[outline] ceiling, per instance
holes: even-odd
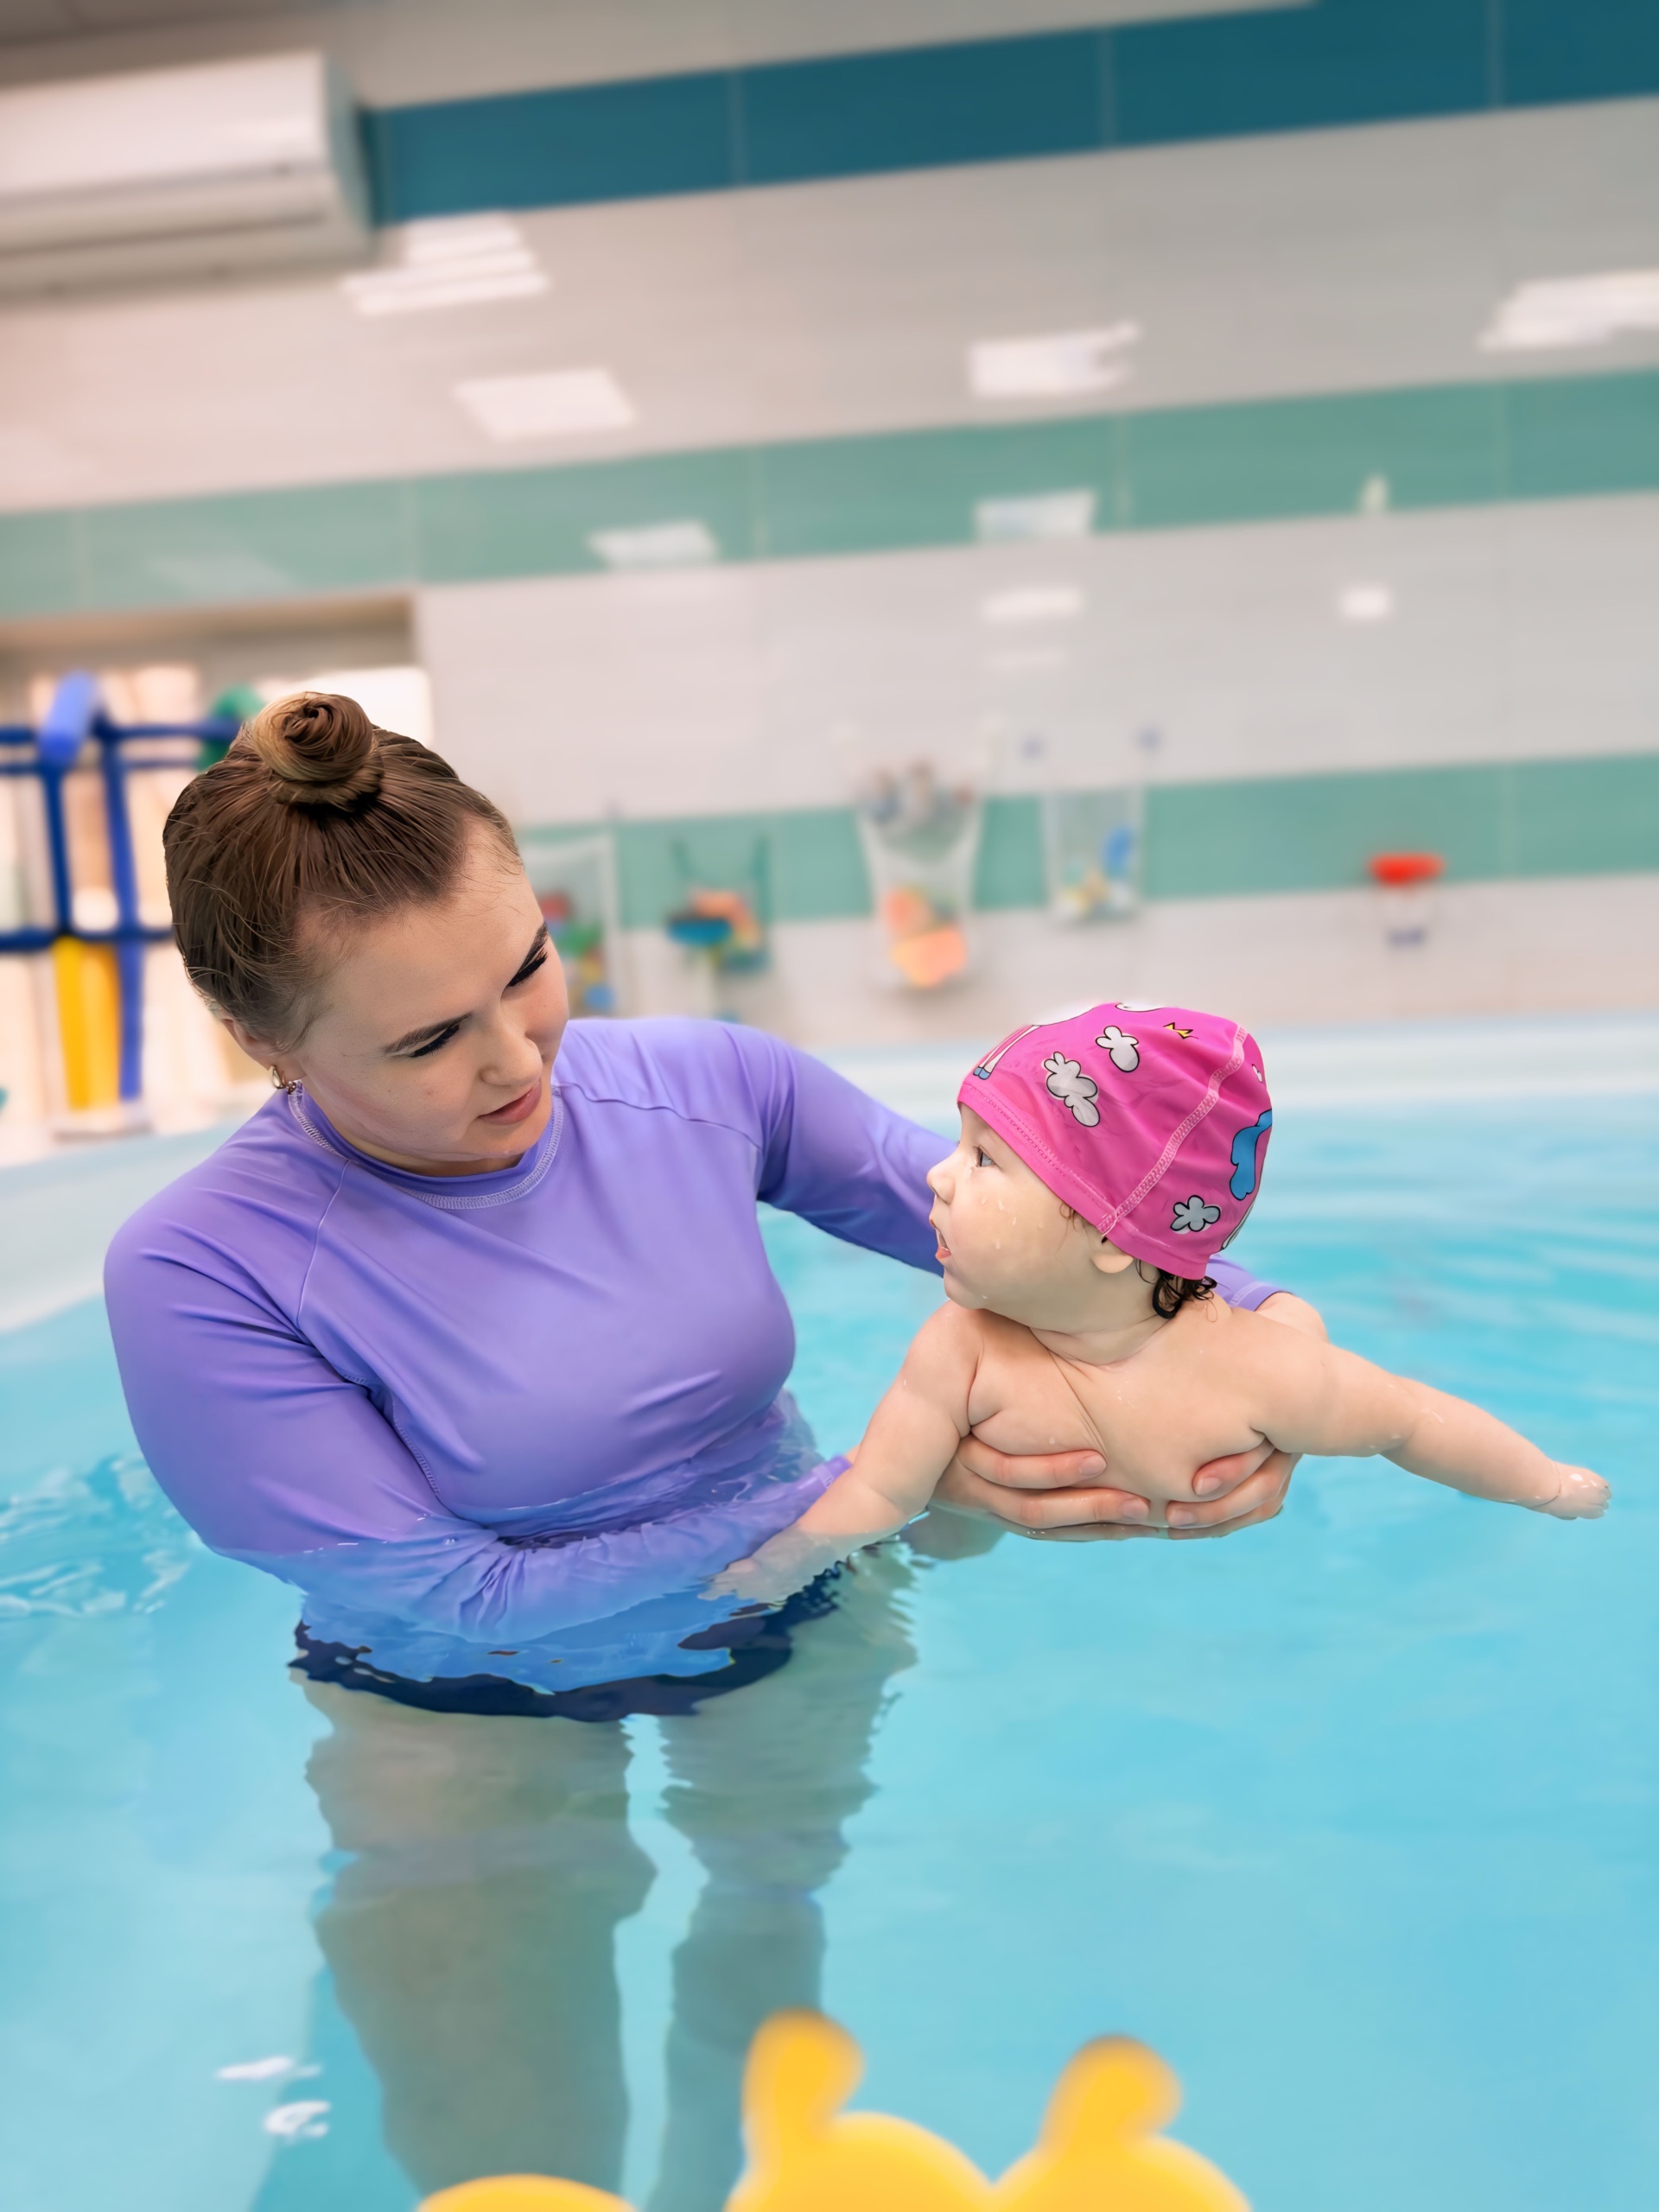
[[[0,44],[16,44],[130,30],[224,21],[243,21],[266,16],[314,15],[327,6],[351,5],[351,0],[0,0]]]

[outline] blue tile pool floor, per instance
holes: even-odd
[[[586,1730],[569,1723],[427,1721],[359,1698],[339,1729],[286,1678],[289,1594],[196,1545],[133,1457],[99,1307],[85,1300],[0,1334],[0,2189],[11,2212],[403,2212],[491,2141],[506,2166],[563,2145],[568,2167],[664,2212],[710,2207],[732,2152],[734,2054],[753,2014],[815,1993],[865,2044],[865,2100],[937,2126],[993,2169],[1026,2146],[1059,2063],[1090,2033],[1122,2029],[1160,2048],[1187,2085],[1179,2131],[1222,2164],[1264,2212],[1646,2210],[1659,2168],[1655,1586],[1659,1586],[1659,1140],[1653,1094],[1638,1085],[1505,1097],[1502,1082],[1456,1096],[1356,1095],[1287,1107],[1244,1257],[1319,1301],[1342,1341],[1488,1405],[1616,1486],[1609,1519],[1581,1527],[1471,1503],[1377,1464],[1305,1466],[1281,1521],[1223,1545],[1027,1546],[940,1560],[892,1548],[854,1576],[837,1614],[802,1631],[790,1667],[689,1721]],[[801,1332],[795,1388],[827,1449],[855,1435],[934,1287],[780,1217],[766,1230]]]

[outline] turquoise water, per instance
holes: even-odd
[[[735,2056],[755,2016],[817,1995],[867,2049],[866,2101],[937,2126],[993,2169],[1025,2147],[1060,2063],[1090,2033],[1122,2029],[1155,2044],[1186,2084],[1180,2130],[1274,2212],[1645,2208],[1658,2170],[1654,1604],[1659,1539],[1649,1471],[1659,1421],[1659,1149],[1650,1096],[1286,1110],[1245,1257],[1317,1299],[1344,1342],[1484,1403],[1616,1485],[1607,1522],[1573,1527],[1468,1503],[1378,1465],[1305,1467],[1280,1522],[1224,1545],[1000,1546],[946,1560],[893,1547],[852,1577],[837,1614],[802,1630],[789,1668],[689,1720],[609,1729],[407,1714],[361,1697],[321,1711],[285,1677],[290,1594],[198,1547],[133,1456],[99,1309],[86,1303],[0,1337],[1,2185],[11,2212],[399,2212],[474,2165],[546,2164],[672,2212],[716,2204],[731,2157]],[[934,1294],[931,1284],[779,1218],[767,1230],[801,1329],[796,1389],[827,1449],[852,1437]]]

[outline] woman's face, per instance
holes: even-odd
[[[409,906],[353,931],[326,969],[319,1008],[297,1045],[279,1052],[227,1022],[242,1047],[288,1080],[298,1078],[340,1135],[372,1156],[416,1172],[464,1175],[510,1165],[532,1146],[547,1125],[551,1108],[550,1072],[569,1014],[563,969],[522,868],[482,828],[473,831],[457,885],[442,901]]]

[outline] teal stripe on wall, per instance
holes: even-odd
[[[1659,11],[1645,0],[1304,0],[1304,4],[545,89],[369,112],[364,124],[378,213],[384,222],[499,208],[578,204],[1456,114],[1659,92]]]
[[[1338,890],[1365,885],[1369,856],[1382,850],[1428,850],[1443,855],[1449,882],[1659,870],[1659,753],[1159,785],[1147,791],[1145,869],[1146,896],[1161,899]],[[588,836],[605,826],[615,840],[622,919],[628,928],[656,927],[683,902],[690,883],[748,886],[762,874],[774,918],[786,922],[845,918],[868,913],[872,903],[852,810],[815,810],[548,827],[534,830],[537,842]],[[983,911],[1031,908],[1046,903],[1039,801],[1008,795],[988,802],[975,899]]]
[[[724,559],[743,563],[972,543],[979,502],[1070,490],[1093,492],[1097,530],[1154,530],[1351,513],[1376,479],[1402,511],[1659,488],[1659,371],[1586,377],[1401,389],[662,454],[551,467],[382,480],[0,516],[0,615],[260,601],[294,595],[601,570],[594,535],[671,520],[702,521]]]

